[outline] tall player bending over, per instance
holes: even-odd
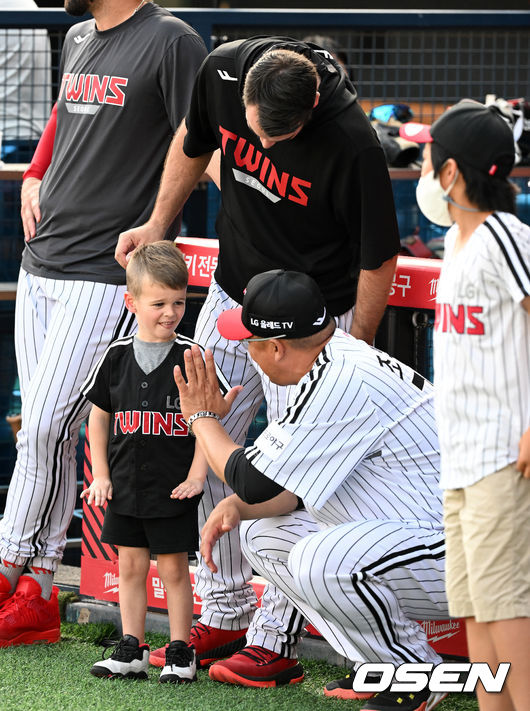
[[[199,347],[185,354],[187,386],[178,368],[175,373],[183,412],[217,476],[227,481],[236,493],[219,504],[201,532],[203,554],[207,564],[216,567],[212,554],[213,544],[243,519],[257,519],[242,527],[243,549],[253,568],[269,580],[309,619],[339,653],[356,662],[423,662],[437,664],[440,660],[416,619],[443,619],[448,615],[444,586],[444,543],[439,485],[439,455],[432,400],[432,385],[407,366],[336,328],[315,281],[300,272],[274,270],[255,276],[248,284],[241,309],[227,311],[218,320],[219,330],[226,339],[247,340],[252,357],[276,384],[295,386],[294,394],[284,415],[270,423],[251,448],[239,448],[215,418],[225,416],[228,406],[215,390],[213,356],[207,351],[206,379]],[[363,709],[415,711],[433,708],[442,697],[426,690],[404,695],[384,692],[366,701]],[[247,667],[233,658],[212,665],[210,678],[238,684]],[[327,685],[325,695],[361,699],[350,676]],[[249,646],[240,653],[264,661],[260,647]]]
[[[493,670],[501,662],[512,662],[505,689],[500,694],[487,694],[480,685],[477,692],[481,711],[521,710],[529,708],[530,679],[530,228],[515,217],[515,191],[507,179],[514,162],[513,134],[495,109],[464,99],[442,115],[431,127],[407,124],[405,136],[426,144],[417,197],[420,209],[432,222],[451,227],[445,238],[445,256],[437,294],[434,349],[435,363],[435,400],[441,447],[441,485],[444,490],[444,512],[447,543],[447,590],[451,615],[465,618],[471,661],[487,662]]]
[[[108,501],[101,538],[104,542],[118,546],[120,577],[119,593],[123,635],[112,656],[92,666],[91,673],[99,677],[147,678],[149,647],[144,642],[144,629],[147,604],[146,581],[150,563],[150,553],[157,554],[158,571],[166,589],[171,641],[166,650],[165,665],[160,677],[161,682],[190,682],[196,679],[195,649],[188,644],[192,620],[193,600],[187,553],[198,548],[197,510],[208,466],[174,403],[178,403],[178,392],[171,376],[176,362],[183,363],[183,353],[193,342],[175,332],[185,312],[188,272],[182,255],[174,243],[163,241],[137,249],[127,267],[126,307],[137,317],[138,335],[122,338],[112,343],[81,389],[93,406],[88,420],[94,481],[81,495],[91,504],[101,506]]]

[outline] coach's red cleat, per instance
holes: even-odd
[[[154,666],[161,668],[165,666],[165,654],[167,649],[169,645],[167,644],[163,647],[157,648],[150,652],[149,657],[149,663]]]
[[[248,687],[274,687],[282,685],[300,683],[304,677],[303,669],[296,659],[288,659],[259,646],[248,646],[227,659],[217,662],[210,667],[209,674],[210,678],[216,681],[235,684]]]
[[[0,572],[0,610],[3,606],[13,595],[11,591],[11,586],[7,578]]]
[[[189,643],[194,645],[196,653],[197,668],[204,668],[213,662],[230,656],[245,646],[247,628],[233,631],[219,629],[205,625],[198,621],[191,629]],[[166,646],[151,651],[149,658],[150,665],[161,667],[165,666],[165,658]]]
[[[353,689],[354,671],[342,678],[328,683],[324,688],[324,695],[336,698],[354,700],[365,699],[369,699],[375,696],[375,692],[358,692]],[[378,682],[381,680],[381,674],[367,676],[367,681]]]
[[[60,617],[57,597],[59,588],[53,587],[50,601],[41,597],[41,589],[38,583],[31,577],[22,575],[19,579],[15,593],[10,598],[0,609],[0,647],[4,647],[25,644],[33,644],[42,642],[51,643],[58,642],[60,638]]]

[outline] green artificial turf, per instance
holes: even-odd
[[[148,681],[110,680],[99,679],[89,675],[91,665],[100,658],[102,647],[98,645],[103,637],[116,637],[112,624],[87,624],[63,623],[61,641],[52,645],[23,646],[0,649],[0,711],[166,711],[271,711],[358,711],[363,703],[326,698],[323,694],[323,686],[332,679],[344,676],[345,670],[319,661],[301,660],[307,676],[302,684],[270,689],[248,689],[210,681],[207,671],[199,670],[197,683],[179,686],[157,684],[160,670],[150,666]],[[475,697],[467,695],[452,695],[436,708],[440,711],[477,711],[478,707]],[[161,634],[147,634],[147,640],[153,649],[169,641]]]

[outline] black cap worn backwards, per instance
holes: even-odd
[[[399,132],[402,137],[418,143],[433,142],[442,148],[447,156],[489,175],[504,178],[508,176],[513,166],[515,158],[515,150],[513,134],[506,122],[500,115],[497,109],[466,98],[459,102],[445,112],[430,126],[414,123],[406,123],[401,126]]]
[[[303,338],[321,331],[328,323],[330,319],[322,293],[314,280],[307,275],[299,272],[276,269],[256,275],[249,281],[245,293],[242,307],[224,312],[220,315],[217,325],[220,335],[229,340],[241,340],[252,336],[265,337]]]

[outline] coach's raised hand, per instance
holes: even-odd
[[[220,390],[213,354],[209,349],[205,351],[204,360],[199,346],[193,345],[191,349],[185,351],[184,355],[187,383],[179,366],[175,366],[174,373],[175,381],[179,390],[181,410],[186,421],[194,414],[200,411],[209,411],[214,413],[222,419],[229,412],[236,397],[242,390],[241,386],[233,387],[224,397]]]

